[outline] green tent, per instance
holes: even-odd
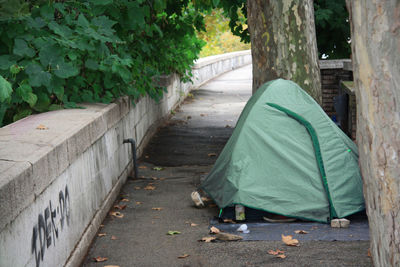
[[[356,145],[343,133],[312,98],[296,84],[290,81],[279,79],[265,84],[250,98],[239,119],[232,135],[219,156],[212,170],[202,183],[201,187],[216,203],[221,209],[238,204],[251,208],[291,217],[321,222],[329,222],[333,217],[341,218],[362,211],[364,207],[362,180],[358,164],[358,153]]]

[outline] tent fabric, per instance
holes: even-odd
[[[286,216],[321,222],[328,222],[334,217],[342,218],[360,211],[364,209],[361,173],[358,166],[358,153],[356,145],[335,124],[312,98],[296,84],[290,81],[279,79],[263,84],[249,100],[241,114],[234,131],[209,174],[202,183],[201,187],[216,203],[221,208],[239,204],[252,208]]]

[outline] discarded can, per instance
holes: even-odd
[[[235,217],[237,221],[244,221],[245,219],[245,207],[242,205],[235,205]]]

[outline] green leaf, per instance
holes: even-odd
[[[10,106],[6,103],[2,103],[0,106],[0,127],[4,126],[3,125],[3,123],[4,117],[6,112],[9,107]]]
[[[38,87],[43,85],[47,87],[49,87],[52,77],[52,75],[48,72],[43,70],[43,69],[40,64],[34,63],[30,63],[26,68],[26,73],[28,74],[29,78],[29,83],[31,86]]]
[[[167,235],[172,235],[181,234],[181,232],[179,231],[169,231],[168,230]]]
[[[113,0],[88,0],[95,5],[108,5],[113,3]]]
[[[81,14],[78,16],[77,25],[82,27],[83,28],[88,28],[90,27],[90,23],[89,22],[83,14]]]
[[[220,2],[220,0],[213,0],[212,3],[213,1],[213,5],[216,9],[217,8]]]
[[[65,79],[62,79],[55,76],[53,76],[52,79],[50,87],[51,87],[52,91],[60,101],[62,101],[64,96],[64,91]]]
[[[144,25],[145,21],[145,18],[144,9],[138,6],[133,6],[128,9],[128,15],[129,21],[128,19],[127,23],[131,30],[135,29],[136,25]]]
[[[42,18],[38,17],[37,16],[34,20],[32,17],[27,17],[27,25],[32,28],[39,29],[45,26],[46,24],[46,23]]]
[[[70,63],[67,63],[63,61],[59,61],[53,66],[54,74],[55,75],[60,78],[69,78],[75,76],[79,74],[79,69],[74,66]]]
[[[49,28],[55,33],[63,37],[67,37],[71,36],[73,32],[72,31],[70,28],[64,25],[61,25],[53,21],[54,22],[49,23]]]
[[[44,4],[40,9],[40,13],[42,17],[48,20],[53,20],[54,18],[54,14],[55,10],[53,6],[53,5],[48,4]]]
[[[88,59],[87,61],[86,59],[85,66],[87,68],[93,70],[97,70],[99,69],[99,65],[96,61],[92,59]]]
[[[16,89],[16,93],[26,102],[32,107],[36,104],[37,100],[37,96],[36,95],[32,93],[32,88],[29,84],[25,83],[23,83]]]
[[[53,104],[51,105],[50,105],[48,109],[49,109],[49,111],[59,110],[63,109],[62,105],[57,104]]]
[[[21,39],[15,39],[15,42],[13,52],[15,55],[24,56],[26,55],[27,57],[31,58],[36,54],[35,50],[29,47],[25,40]]]
[[[41,112],[47,111],[50,105],[51,101],[47,94],[43,93],[39,93],[37,96],[38,98],[36,104],[33,108],[35,110]]]
[[[14,122],[26,117],[32,114],[32,110],[28,108],[26,108],[22,110],[18,112],[18,113],[13,116],[13,120]]]
[[[9,70],[10,67],[16,63],[16,61],[11,59],[12,57],[9,55],[3,55],[1,56],[0,57],[0,69],[3,70]]]
[[[40,61],[42,65],[46,67],[49,65],[54,65],[54,63],[62,59],[61,55],[60,54],[60,49],[53,45],[48,45],[50,46],[45,46],[40,49],[39,56]]]
[[[13,91],[10,83],[6,80],[0,74],[0,103],[5,101],[10,98]]]

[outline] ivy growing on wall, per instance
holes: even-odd
[[[156,76],[177,72],[186,81],[190,79],[190,69],[204,42],[196,38],[196,31],[204,27],[203,18],[188,1],[140,0],[133,1],[127,0],[36,1],[0,0],[0,126],[10,123],[34,113],[74,107],[80,102],[99,102],[108,103],[122,95],[127,95],[134,99],[146,94],[157,100],[162,97],[163,88],[154,87]]]

